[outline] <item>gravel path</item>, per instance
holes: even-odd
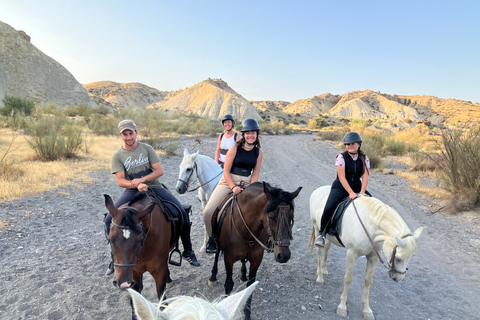
[[[50,191],[40,195],[27,196],[15,201],[0,203],[0,219],[8,221],[9,227],[0,231],[0,319],[131,319],[128,293],[114,289],[111,278],[102,277],[107,266],[109,250],[103,234],[104,194],[109,194],[116,200],[122,192],[109,172],[96,172],[91,174],[96,182],[81,189],[74,187]],[[411,260],[406,279],[398,284],[388,278],[386,269],[379,265],[376,269],[370,296],[371,307],[377,319],[479,319],[480,275],[480,242],[478,215],[450,217],[439,214],[429,214],[439,206],[431,197],[414,195],[409,182],[396,176],[374,172],[371,177],[369,190],[377,197],[398,211],[412,230],[425,225],[429,231],[420,238],[418,254]],[[330,251],[328,266],[330,272],[324,285],[316,284],[316,255],[311,256],[308,244],[312,232],[308,206],[310,194],[319,186],[331,183],[335,177],[334,159],[338,151],[333,144],[315,140],[308,133],[285,136],[263,136],[264,159],[260,179],[292,192],[299,186],[304,187],[296,201],[294,236],[291,261],[283,265],[275,262],[272,255],[266,254],[258,273],[260,284],[253,297],[252,319],[345,319],[335,314],[343,287],[346,252],[337,246]],[[198,253],[203,237],[203,220],[199,204],[193,192],[185,195],[177,195],[181,202],[193,204],[192,242],[202,266],[194,268],[185,263],[180,267],[170,267],[175,284],[168,292],[169,296],[184,294],[201,295],[212,300],[223,293],[224,269],[220,262],[218,284],[212,288],[206,285],[213,262],[213,256]],[[216,144],[216,138],[205,138],[199,145],[191,139],[183,140],[178,156],[161,158],[165,174],[162,180],[173,192],[184,148],[213,157]],[[359,259],[356,264],[348,301],[349,319],[362,319],[361,295],[363,288],[365,259]],[[143,294],[152,301],[157,301],[152,278],[146,274]],[[242,287],[237,276],[234,289]]]

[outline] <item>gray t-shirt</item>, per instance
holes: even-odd
[[[132,180],[136,178],[141,178],[153,172],[152,166],[151,165],[160,161],[160,160],[154,149],[150,145],[140,142],[134,150],[128,150],[121,148],[114,153],[112,157],[112,174],[123,171],[127,180]],[[146,183],[149,188],[158,189],[164,187],[157,178],[156,180],[147,182]]]

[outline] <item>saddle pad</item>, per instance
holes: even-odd
[[[219,211],[219,214],[217,214],[217,223],[220,222],[222,216],[224,216],[227,210],[232,202],[233,198],[233,196],[232,196],[227,199],[227,200],[223,205]]]
[[[327,228],[327,233],[332,236],[335,236],[341,245],[344,246],[339,236],[341,229],[342,222],[344,213],[349,204],[352,202],[350,198],[348,197],[347,197],[338,205],[333,215]]]

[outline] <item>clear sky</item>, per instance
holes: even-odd
[[[283,100],[291,102],[312,97],[323,93],[342,94],[352,91],[369,89],[391,94],[418,95],[432,95],[442,98],[455,98],[480,103],[480,0],[386,1],[338,0],[318,1],[178,0],[157,1],[89,0],[78,1],[58,0],[0,0],[0,20],[18,30],[24,30],[31,38],[32,44],[67,68],[81,84],[105,80],[120,82],[138,82],[165,91],[183,89],[209,78],[222,78],[236,91],[248,100]]]

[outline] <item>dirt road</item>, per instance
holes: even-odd
[[[107,265],[108,248],[103,234],[104,192],[117,199],[122,192],[109,172],[97,172],[92,175],[96,182],[80,190],[75,187],[47,192],[43,195],[27,196],[16,201],[0,203],[0,218],[11,225],[0,232],[0,319],[131,319],[127,293],[114,289],[111,278],[102,277]],[[385,268],[377,265],[370,294],[371,307],[377,319],[478,319],[480,310],[478,302],[480,295],[480,235],[476,232],[479,218],[446,217],[440,214],[429,214],[437,204],[427,197],[414,195],[408,182],[398,177],[375,172],[371,175],[369,191],[398,211],[412,230],[425,225],[429,231],[421,237],[417,254],[412,258],[405,280],[397,284],[389,279]],[[324,285],[316,284],[316,255],[311,256],[308,244],[311,232],[308,202],[310,195],[317,187],[331,183],[335,177],[334,159],[338,151],[332,143],[313,140],[313,135],[298,134],[286,136],[263,136],[264,159],[260,179],[292,192],[299,186],[304,187],[295,202],[296,206],[291,261],[282,265],[275,262],[272,255],[266,254],[258,274],[259,285],[253,297],[252,319],[345,319],[335,314],[342,290],[345,265],[345,251],[335,246],[330,252],[328,266],[330,272]],[[196,269],[185,263],[182,267],[170,267],[175,284],[168,292],[169,296],[184,294],[200,295],[213,300],[223,293],[224,269],[220,267],[218,284],[212,288],[206,285],[213,262],[213,256],[198,253],[203,237],[203,221],[199,204],[193,192],[185,195],[177,195],[181,202],[193,204],[193,216],[192,241],[202,266]],[[183,141],[177,156],[161,158],[165,174],[162,181],[173,191],[176,182],[183,147],[213,157],[216,143],[214,138],[205,138],[200,145],[190,139]],[[357,261],[347,304],[350,319],[362,319],[361,298],[366,260],[362,258]],[[156,301],[156,295],[151,276],[146,275],[143,294],[152,301]],[[242,286],[236,277],[234,290]]]

